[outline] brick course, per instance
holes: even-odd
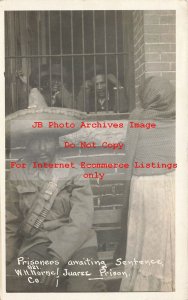
[[[133,12],[134,36],[134,46],[135,68],[135,78],[136,100],[138,103],[138,88],[145,78],[153,75],[160,76],[167,78],[173,83],[175,83],[176,59],[175,28],[176,20],[175,15],[175,11],[171,10],[163,10],[155,11],[150,10],[146,11],[137,11]]]

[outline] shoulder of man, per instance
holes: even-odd
[[[83,174],[84,174],[83,170],[77,163],[65,158],[61,155],[57,155],[55,159],[55,163],[60,164],[67,164],[67,168],[59,168],[54,171],[58,177],[58,178],[63,179],[67,179],[67,182],[71,182],[80,185],[84,185],[89,181],[85,179],[84,180]]]
[[[22,158],[21,158],[15,161],[19,164],[19,167],[10,167],[8,177],[9,181],[10,180],[16,181],[15,182],[19,180],[23,180],[27,178],[28,170],[28,166],[26,161],[23,156]]]

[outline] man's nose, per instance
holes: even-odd
[[[52,84],[52,89],[58,89],[60,87],[60,83],[58,81],[54,81]]]
[[[46,144],[44,140],[42,139],[41,138],[40,145],[40,151],[42,152],[46,150]]]

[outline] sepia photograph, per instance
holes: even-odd
[[[4,10],[5,56],[5,133],[6,163],[5,222],[6,248],[5,252],[6,262],[6,293],[117,293],[129,298],[128,292],[160,292],[173,295],[176,290],[176,215],[175,211],[176,197],[176,175],[178,166],[176,154],[176,29],[176,9],[169,10],[160,8],[151,10],[96,9],[78,10]]]

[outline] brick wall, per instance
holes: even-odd
[[[145,52],[144,33],[144,12],[142,11],[136,11],[134,12],[133,13],[133,33],[134,53],[134,57],[135,77],[135,94],[137,98],[138,87],[141,85],[145,75]]]
[[[134,36],[134,46],[135,68],[135,81],[136,95],[137,97],[138,87],[142,82],[143,79],[148,77],[152,75],[161,76],[167,78],[175,85],[176,55],[175,32],[175,21],[176,23],[175,11],[169,10],[165,10],[155,11],[149,10],[147,11],[139,11],[133,12]]]

